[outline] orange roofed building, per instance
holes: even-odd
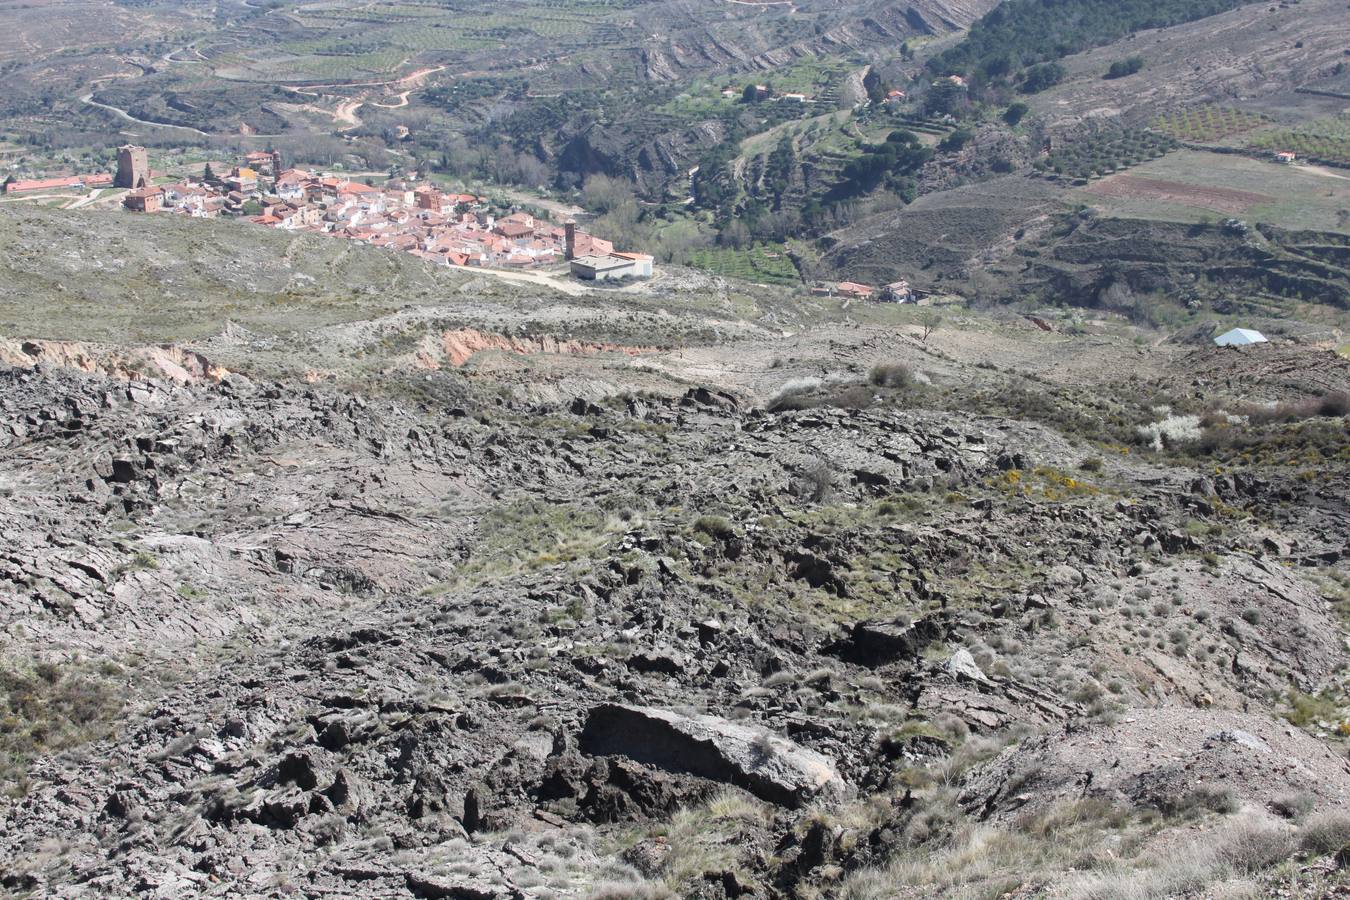
[[[164,193],[162,189],[157,187],[141,187],[127,192],[123,199],[123,205],[128,209],[133,211],[150,213],[159,211],[163,207]]]

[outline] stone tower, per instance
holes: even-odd
[[[148,185],[150,180],[150,173],[148,163],[148,155],[145,148],[133,145],[126,145],[118,148],[118,162],[115,186],[123,188],[140,188]]]
[[[569,219],[564,223],[565,243],[565,260],[571,260],[575,258],[575,248],[576,224],[574,220]]]

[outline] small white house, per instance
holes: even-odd
[[[1258,331],[1241,328],[1235,328],[1213,339],[1215,343],[1219,347],[1236,346],[1246,346],[1268,342],[1267,338]]]

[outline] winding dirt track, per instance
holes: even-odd
[[[408,106],[410,95],[431,75],[446,69],[444,65],[419,69],[399,78],[381,82],[350,84],[307,85],[306,88],[342,87],[405,87],[397,93],[398,103],[386,103],[367,99],[369,92],[363,92],[356,97],[342,101],[331,114],[335,121],[341,123],[344,131],[359,127],[363,124],[356,112],[363,106],[367,105],[388,109],[396,109]],[[316,97],[322,95],[312,90],[290,87],[289,90],[299,94]]]
[[[361,100],[349,100],[341,103],[332,114],[335,121],[344,123],[344,130],[357,127],[363,124],[356,114],[357,110],[365,103]]]
[[[93,99],[93,90],[79,97],[82,103],[108,111],[129,122],[156,128],[185,131],[201,136],[210,137],[209,133],[189,126],[161,123],[137,118],[125,110],[117,107],[102,103]]]

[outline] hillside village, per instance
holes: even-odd
[[[582,280],[607,281],[652,277],[654,260],[649,254],[616,251],[613,242],[581,230],[572,219],[558,225],[521,210],[498,216],[486,197],[443,191],[433,186],[392,182],[380,188],[343,176],[284,167],[279,152],[252,151],[221,176],[208,163],[200,178],[167,183],[163,174],[150,170],[145,148],[130,145],[119,148],[117,173],[14,182],[6,186],[6,194],[72,187],[126,187],[121,205],[138,213],[169,213],[198,218],[237,216],[257,225],[344,238],[405,252],[442,265],[527,270],[567,264],[571,275]]]

